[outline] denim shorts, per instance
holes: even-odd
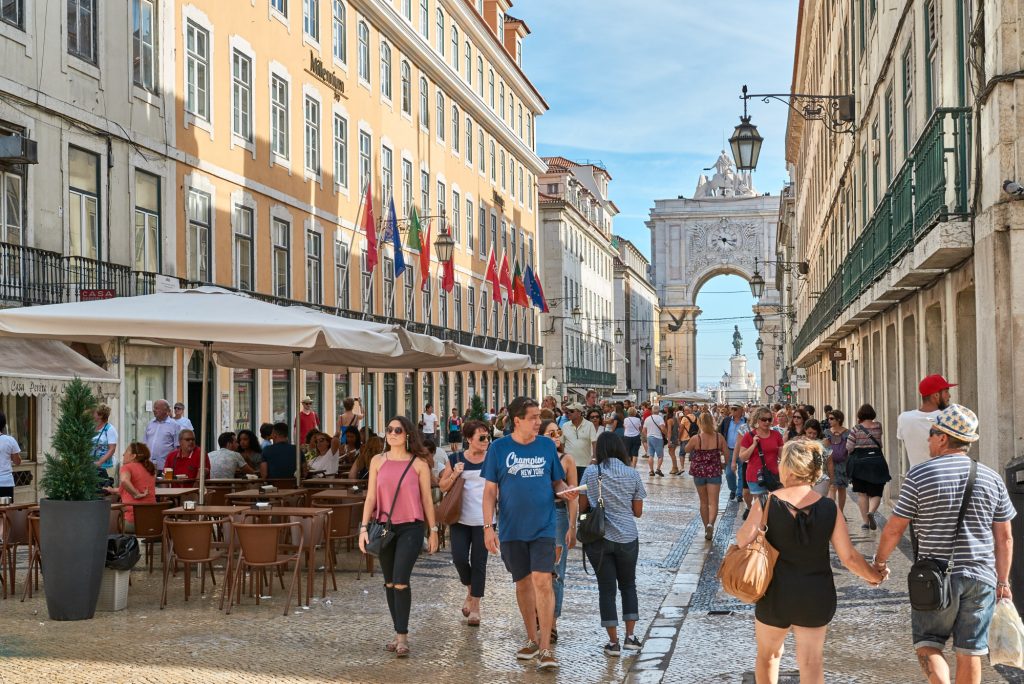
[[[722,485],[722,477],[720,474],[719,476],[706,478],[702,477],[693,477],[693,482],[695,486],[714,485]]]
[[[518,582],[529,576],[532,572],[553,573],[555,565],[555,538],[543,537],[528,542],[516,540],[502,541],[500,545],[501,557],[514,582]]]
[[[951,635],[956,653],[973,656],[982,656],[988,654],[988,634],[994,611],[996,591],[994,586],[973,578],[953,574],[951,581],[951,605],[942,611],[922,611],[912,610],[912,634],[915,649],[929,647],[942,650]]]
[[[756,482],[747,481],[745,484],[751,495],[762,495],[768,493],[767,489]]]
[[[654,457],[663,458],[664,440],[660,438],[656,438],[648,437],[647,442],[647,451],[648,457]]]

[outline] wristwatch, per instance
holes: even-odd
[[[430,527],[430,531],[433,532],[438,532],[439,530],[439,526],[436,524],[435,524]]]
[[[491,524],[484,524],[483,527],[485,530],[488,529],[494,529],[494,526]]]

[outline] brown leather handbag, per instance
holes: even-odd
[[[438,524],[449,526],[458,522],[461,515],[461,511],[465,479],[460,476],[456,480],[452,487],[443,497],[440,503],[436,506],[435,519]]]
[[[772,580],[774,568],[779,552],[766,540],[768,511],[771,495],[766,499],[762,513],[761,522],[753,541],[741,548],[735,544],[730,545],[720,567],[717,575],[725,592],[745,603],[754,604],[764,596]]]

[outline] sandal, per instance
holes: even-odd
[[[677,469],[672,469],[669,474],[672,475],[678,475],[680,471]]]
[[[474,611],[469,613],[467,621],[467,626],[476,627],[480,627],[480,616],[479,612]]]
[[[396,645],[395,653],[396,657],[401,658],[407,658],[410,654],[410,648],[406,644]]]
[[[550,638],[550,640],[551,644],[555,644],[557,642],[558,638],[558,633],[556,628],[552,627]]]
[[[395,653],[397,649],[398,645],[397,639],[393,641],[386,644],[385,643],[384,650],[387,652]]]
[[[470,600],[467,596],[467,599],[465,600],[461,610],[462,616],[468,618],[470,615],[470,611],[469,606]]]

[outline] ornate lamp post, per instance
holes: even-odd
[[[757,127],[750,122],[751,117],[747,114],[747,85],[742,87],[744,107],[744,113],[740,118],[741,122],[735,129],[729,140],[737,170],[742,171],[752,171],[756,168],[763,140],[758,132]]]

